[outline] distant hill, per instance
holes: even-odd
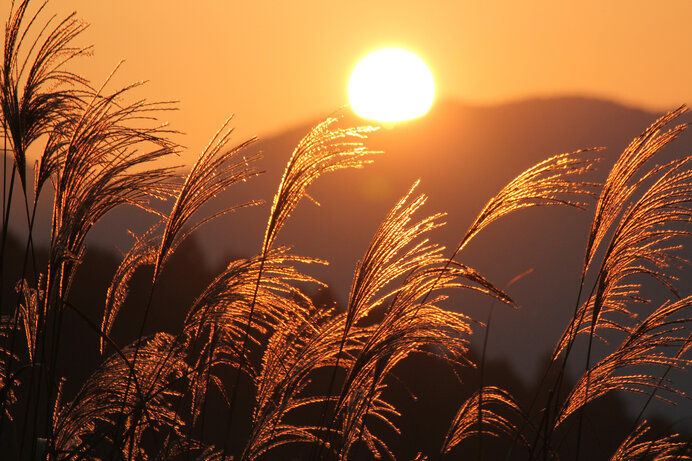
[[[422,180],[418,190],[428,194],[427,213],[446,211],[448,224],[433,237],[452,250],[487,200],[519,173],[554,154],[600,145],[607,148],[602,154],[601,178],[626,145],[660,115],[602,100],[582,98],[531,99],[489,107],[470,106],[448,101],[438,102],[427,116],[373,134],[368,144],[387,152],[363,170],[340,171],[320,178],[308,192],[322,205],[318,207],[308,200],[301,203],[280,235],[279,242],[292,245],[296,253],[326,259],[331,265],[315,272],[331,286],[340,302],[346,301],[355,264],[364,252],[381,219],[417,178]],[[591,213],[554,207],[521,211],[485,229],[460,256],[462,261],[479,270],[499,286],[532,267],[534,272],[508,291],[523,308],[513,313],[504,307],[496,309],[491,340],[491,354],[509,355],[511,361],[525,362],[527,357],[537,357],[555,343],[573,310]],[[259,143],[255,147],[265,154],[260,166],[268,172],[220,199],[234,204],[258,197],[267,201],[264,206],[244,210],[210,225],[200,234],[202,248],[213,259],[222,258],[225,252],[252,254],[258,252],[269,207],[285,165],[296,143],[310,129],[311,122]],[[484,322],[489,302],[482,298],[471,298],[481,303],[453,303],[452,308],[466,312]],[[692,133],[687,133],[667,150],[678,155],[692,152]],[[533,365],[522,368],[527,380],[534,370]],[[550,331],[537,338],[536,331]]]
[[[293,245],[295,253],[329,260],[329,267],[305,269],[330,285],[336,299],[343,305],[347,298],[353,271],[383,216],[417,179],[422,179],[418,191],[429,195],[425,213],[447,212],[447,225],[431,237],[453,249],[486,201],[519,173],[554,154],[598,146],[607,147],[599,174],[602,178],[624,147],[661,114],[595,99],[573,97],[525,100],[493,106],[472,106],[450,101],[439,101],[425,117],[382,130],[373,135],[367,144],[387,152],[363,170],[338,171],[320,178],[308,192],[322,205],[318,207],[304,199],[280,234],[279,243]],[[489,226],[458,258],[501,287],[518,274],[532,268],[534,272],[507,290],[523,308],[516,311],[495,305],[489,341],[489,356],[512,363],[526,382],[533,381],[541,360],[559,337],[574,308],[580,269],[592,212],[551,207],[521,211]],[[264,156],[259,165],[266,173],[223,194],[209,207],[215,209],[253,199],[265,199],[265,205],[241,210],[207,225],[196,236],[210,267],[227,262],[228,254],[249,256],[259,252],[269,208],[286,163],[295,145],[318,119],[252,145],[249,152],[262,151]],[[91,243],[109,249],[127,246],[125,228],[146,229],[146,221],[140,211],[118,210],[97,225]],[[455,297],[448,306],[486,322],[490,300],[476,296]],[[666,150],[671,155],[692,154],[692,133],[688,132]],[[692,270],[682,273],[681,287],[692,287]],[[679,410],[680,415],[692,415],[690,408]],[[346,125],[363,121],[345,120]]]
[[[606,147],[600,169],[602,177],[625,146],[660,115],[598,99],[568,97],[525,100],[492,106],[473,106],[451,101],[439,101],[425,117],[378,131],[367,144],[386,153],[375,157],[375,163],[361,170],[340,171],[322,176],[308,191],[322,206],[304,199],[279,235],[279,243],[293,246],[296,253],[328,260],[328,268],[308,268],[329,284],[339,302],[346,302],[354,268],[384,215],[418,178],[422,182],[417,190],[430,196],[424,213],[447,212],[447,225],[432,237],[452,250],[485,203],[519,173],[554,154],[598,146]],[[535,356],[557,338],[573,304],[591,213],[571,209],[546,208],[521,211],[487,228],[463,253],[460,258],[500,286],[531,267],[534,273],[508,291],[524,309],[496,318],[498,335],[494,346],[503,351],[501,332],[507,327],[526,344],[526,350],[515,350],[515,354]],[[197,235],[201,248],[212,265],[224,264],[229,254],[250,256],[259,252],[270,204],[286,163],[297,142],[318,122],[317,118],[278,135],[255,143],[247,152],[263,152],[263,159],[257,164],[265,173],[220,195],[203,213],[251,200],[264,199],[265,205],[243,209],[206,225]],[[126,230],[144,231],[152,220],[139,210],[124,207],[110,214],[95,227],[89,241],[107,249],[126,249],[130,242]],[[692,153],[692,133],[687,132],[667,150],[678,155]],[[487,300],[479,306],[455,306],[481,319],[486,317]],[[534,329],[552,331],[554,336],[535,341]],[[354,118],[344,120],[344,125],[365,123]],[[48,236],[47,227],[39,228],[39,235]],[[43,213],[50,212],[45,199]],[[17,220],[25,210],[17,208]]]

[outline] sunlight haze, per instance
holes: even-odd
[[[95,57],[82,60],[79,70],[96,82],[102,81],[122,58],[126,60],[116,81],[147,80],[146,97],[180,101],[180,112],[166,114],[173,127],[188,134],[180,142],[197,151],[230,114],[235,114],[238,140],[253,135],[265,136],[329,113],[347,103],[347,86],[350,73],[360,58],[379,48],[398,47],[412,51],[427,63],[436,79],[436,101],[452,98],[475,104],[493,104],[535,96],[570,95],[596,96],[660,111],[692,102],[689,21],[692,16],[692,1],[680,0],[657,3],[640,0],[625,2],[590,1],[571,3],[546,1],[524,2],[497,1],[485,2],[440,1],[433,4],[408,1],[367,2],[358,0],[337,6],[317,1],[282,2],[213,0],[202,2],[52,0],[47,9],[62,16],[72,10],[92,25],[80,41],[95,46]]]
[[[0,77],[0,145],[4,151],[0,242],[0,461],[78,459],[201,461],[366,460],[591,461],[692,460],[692,318],[692,0],[476,1],[322,1],[4,0],[0,12],[6,16]]]

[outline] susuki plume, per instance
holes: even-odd
[[[574,387],[562,407],[556,420],[556,426],[560,424],[578,409],[593,400],[615,390],[645,393],[662,389],[674,393],[680,392],[660,381],[657,373],[618,374],[621,369],[634,369],[638,371],[643,367],[674,367],[682,369],[689,363],[679,356],[671,357],[660,351],[671,345],[681,347],[687,343],[687,338],[679,336],[683,326],[692,322],[690,317],[680,317],[684,310],[692,307],[692,295],[675,302],[663,304],[634,328],[618,348],[586,372]]]
[[[230,117],[214,136],[201,154],[188,174],[178,194],[174,205],[167,219],[160,246],[156,259],[154,270],[154,280],[158,274],[163,263],[171,250],[175,248],[175,241],[183,227],[197,210],[209,200],[235,183],[242,182],[260,173],[250,164],[258,159],[257,155],[238,157],[255,139],[248,140],[232,148],[228,148],[233,129],[229,127]],[[179,242],[201,225],[220,215],[237,209],[239,206],[234,206],[206,218],[196,224],[188,231],[178,238]],[[256,202],[251,202],[240,206],[256,205]]]
[[[592,334],[603,328],[623,330],[622,324],[614,319],[609,319],[606,315],[614,312],[629,317],[633,316],[628,304],[641,301],[639,293],[640,284],[633,281],[637,275],[645,275],[653,278],[677,295],[672,276],[667,275],[663,270],[679,262],[686,263],[675,256],[674,252],[680,248],[674,239],[691,235],[689,230],[676,225],[687,223],[692,219],[692,172],[688,167],[691,158],[680,159],[661,166],[656,166],[632,182],[632,178],[640,167],[665,145],[679,135],[686,128],[684,124],[659,135],[660,129],[684,111],[684,107],[659,119],[629,145],[611,171],[598,203],[587,247],[583,278],[588,267],[593,265],[594,251],[600,246],[609,228],[615,227],[597,273],[597,282],[591,295],[578,309],[553,353],[555,357],[582,331]],[[628,199],[649,180],[655,180],[639,199],[627,205]]]
[[[646,441],[641,440],[646,434],[650,430],[644,421],[624,440],[610,459],[610,461],[629,461],[644,460],[665,461],[682,461],[691,459],[688,454],[689,450],[689,444],[679,440],[676,435],[665,436],[654,440]]]
[[[660,118],[650,126],[638,137],[634,139],[622,153],[611,170],[601,192],[596,208],[595,215],[589,236],[583,272],[586,271],[593,258],[595,251],[600,245],[606,234],[637,187],[637,184],[629,184],[643,165],[668,143],[678,137],[686,129],[686,124],[681,124],[666,132],[660,133],[661,129],[688,110],[684,105],[676,110],[671,112]]]
[[[411,199],[415,184],[410,191],[399,201],[381,224],[356,272],[353,284],[344,327],[343,342],[350,338],[351,331],[373,309],[380,305],[384,306],[383,318],[374,325],[355,328],[357,336],[363,335],[362,345],[348,353],[354,357],[343,364],[346,376],[334,408],[334,420],[340,424],[340,457],[345,459],[356,442],[362,439],[376,457],[389,453],[389,448],[368,426],[366,417],[371,417],[398,431],[392,418],[398,415],[397,410],[381,397],[386,385],[385,380],[399,362],[415,352],[423,352],[426,346],[434,346],[442,356],[448,354],[450,360],[463,362],[468,344],[464,336],[470,334],[469,319],[464,315],[446,311],[436,305],[444,296],[427,297],[433,289],[466,288],[478,289],[510,303],[510,299],[474,271],[462,265],[450,262],[440,256],[442,248],[429,242],[422,235],[442,225],[438,222],[441,215],[434,215],[412,223],[413,214],[425,203],[425,195]],[[401,286],[382,293],[383,288],[408,272]],[[462,283],[457,280],[465,280],[473,284]]]
[[[10,12],[10,19],[6,22],[2,71],[0,73],[0,103],[6,128],[10,134],[16,165],[23,189],[26,193],[26,154],[28,147],[42,135],[51,132],[55,122],[71,111],[79,93],[85,82],[80,76],[65,70],[64,66],[77,56],[88,53],[90,49],[72,46],[72,41],[84,31],[86,24],[75,18],[74,13],[50,28],[54,18],[47,22],[37,35],[25,56],[19,55],[25,46],[24,41],[43,7],[39,8],[27,25],[23,27],[30,0],[23,0],[15,10]]]
[[[274,197],[264,239],[263,250],[271,247],[279,231],[298,203],[306,193],[308,186],[323,173],[346,168],[360,168],[373,161],[367,156],[381,152],[368,149],[363,143],[368,134],[376,130],[374,126],[364,126],[352,128],[335,128],[331,127],[340,119],[337,117],[329,117],[313,128],[299,143],[293,152],[285,170],[278,191]]]
[[[300,264],[325,262],[292,254],[289,248],[277,245],[278,234],[311,185],[322,173],[369,164],[375,151],[364,145],[374,126],[337,127],[338,117],[329,117],[309,131],[291,155],[273,200],[258,255],[231,261],[191,304],[179,333],[142,334],[133,344],[121,348],[109,335],[130,290],[130,282],[138,266],[154,267],[145,319],[162,269],[183,240],[207,221],[244,205],[230,207],[195,220],[206,204],[219,193],[260,173],[252,165],[257,156],[244,154],[252,140],[230,147],[230,118],[214,136],[183,180],[173,168],[159,167],[157,161],[179,151],[170,137],[174,132],[155,120],[161,112],[173,109],[171,103],[125,102],[139,83],[110,91],[111,77],[98,89],[64,67],[90,50],[72,44],[86,26],[73,15],[35,30],[39,13],[28,16],[28,0],[10,6],[0,73],[0,101],[4,134],[14,158],[8,198],[4,198],[2,260],[15,174],[20,174],[29,225],[25,261],[32,250],[33,219],[26,183],[26,150],[42,136],[46,143],[35,170],[33,206],[35,212],[42,187],[51,183],[55,189],[48,260],[43,270],[34,262],[35,279],[19,276],[17,303],[1,303],[11,311],[0,318],[0,442],[5,448],[8,421],[25,431],[15,437],[20,459],[174,459],[226,460],[237,447],[242,460],[264,459],[307,448],[315,459],[359,459],[364,455],[397,459],[392,436],[403,436],[402,409],[394,404],[389,390],[399,384],[395,368],[414,353],[440,357],[461,379],[472,362],[469,351],[472,320],[466,314],[443,309],[443,302],[457,290],[475,290],[512,306],[511,297],[459,259],[459,252],[487,225],[516,210],[541,205],[584,207],[583,198],[599,196],[588,239],[579,290],[592,278],[594,284],[583,302],[580,290],[573,319],[554,351],[549,371],[562,364],[556,386],[551,387],[537,426],[505,389],[483,384],[466,399],[452,420],[438,456],[452,456],[464,440],[491,435],[528,443],[532,460],[559,454],[555,435],[570,432],[566,419],[609,392],[631,391],[666,400],[681,394],[667,376],[669,370],[688,369],[692,297],[681,291],[671,267],[687,263],[675,254],[691,231],[686,227],[692,220],[692,156],[646,169],[655,153],[685,130],[684,123],[664,133],[662,129],[687,110],[683,107],[659,119],[628,146],[613,167],[604,186],[586,180],[597,159],[582,151],[557,155],[524,171],[488,202],[448,259],[443,247],[429,241],[430,232],[442,226],[443,213],[416,219],[427,197],[415,194],[417,182],[384,218],[356,269],[345,309],[319,306],[303,287],[325,286],[297,268]],[[71,282],[83,258],[88,233],[103,216],[120,205],[134,205],[162,218],[125,253],[108,289],[100,327],[69,298]],[[64,403],[61,346],[64,310],[72,309],[100,340],[101,363],[69,402]],[[251,387],[248,438],[222,450],[209,444],[208,394],[227,405],[229,439],[244,433],[232,425],[241,375]],[[612,459],[690,459],[690,445],[668,436],[646,441],[642,413]],[[619,342],[592,366],[588,358],[586,370],[564,398],[562,392],[569,353],[560,354],[571,347],[579,331],[598,337],[607,329]],[[641,275],[652,277],[680,299],[652,306],[640,292]],[[162,213],[158,202],[172,201],[170,213]],[[231,389],[226,380],[229,372],[237,373]],[[420,452],[414,459],[423,461],[431,454]]]
[[[94,456],[91,445],[86,437],[97,430],[112,443],[116,440],[125,440],[117,449],[121,450],[126,458],[131,454],[138,458],[145,455],[140,446],[141,437],[147,429],[177,431],[184,423],[176,412],[176,402],[180,395],[179,387],[189,376],[190,371],[185,361],[186,353],[182,345],[171,335],[159,333],[152,337],[139,339],[140,344],[125,348],[121,353],[112,355],[101,366],[86,382],[73,401],[59,411],[55,423],[55,450],[78,454],[83,457]],[[114,429],[122,411],[127,421],[121,428],[122,434],[113,434]],[[133,373],[136,392],[131,392],[130,373]],[[137,346],[137,361],[133,361]]]
[[[454,254],[456,255],[470,240],[489,224],[504,216],[516,210],[529,207],[551,205],[565,205],[583,209],[585,203],[570,198],[570,196],[594,196],[594,190],[600,185],[594,182],[570,180],[570,176],[578,176],[592,170],[595,162],[600,159],[586,157],[582,154],[601,149],[592,149],[560,154],[539,163],[520,174],[508,184],[488,202],[464,236]]]
[[[672,277],[663,270],[678,263],[688,264],[675,256],[674,252],[680,249],[679,244],[669,243],[675,239],[690,236],[690,230],[672,226],[692,222],[692,171],[685,169],[691,158],[685,158],[655,169],[643,179],[648,179],[654,173],[661,173],[659,177],[640,199],[626,209],[614,232],[605,254],[595,291],[589,300],[581,306],[574,320],[581,320],[580,328],[576,331],[573,323],[566,331],[555,353],[559,353],[573,337],[571,331],[595,333],[599,330],[607,328],[626,331],[625,325],[615,319],[608,318],[606,314],[617,313],[628,319],[635,316],[628,306],[633,302],[644,302],[639,294],[640,284],[631,281],[637,276],[646,275],[661,283],[675,295],[679,296]]]
[[[363,258],[358,264],[351,288],[347,310],[346,332],[355,323],[364,318],[373,309],[395,294],[394,292],[388,292],[384,298],[374,299],[376,295],[389,283],[420,265],[424,264],[430,258],[439,255],[440,248],[426,239],[418,242],[410,248],[406,248],[423,234],[442,225],[440,219],[445,215],[437,214],[426,218],[410,226],[413,215],[428,199],[423,194],[414,199],[409,200],[419,182],[416,182],[409,191],[394,207],[385,218],[372,240]]]
[[[503,409],[510,410],[512,414],[521,415],[521,411],[511,396],[505,390],[492,386],[487,386],[475,393],[464,402],[457,412],[442,445],[441,453],[445,454],[449,452],[457,445],[466,439],[477,435],[486,434],[498,437],[504,434],[510,435],[516,430],[516,426],[498,410]],[[491,408],[496,406],[498,411]]]
[[[260,295],[256,298],[261,305],[258,314],[265,326],[282,327],[283,316],[292,313],[302,316],[306,314],[303,307],[297,302],[285,304],[293,295],[304,296],[290,283],[301,282],[316,282],[312,278],[300,273],[290,264],[299,262],[303,263],[320,262],[318,260],[291,255],[284,246],[269,251],[264,258],[258,256],[245,260],[235,260],[206,289],[194,302],[185,321],[187,335],[210,326],[228,329],[228,333],[241,331],[236,323],[243,316],[242,312],[249,308],[255,287],[261,261],[264,260],[263,274],[267,276],[260,282]]]
[[[69,130],[69,139],[60,155],[64,158],[56,174],[50,261],[55,271],[62,262],[78,259],[83,249],[83,242],[91,227],[106,213],[119,205],[130,204],[149,210],[150,198],[165,199],[174,191],[172,169],[164,167],[143,169],[150,163],[174,152],[176,145],[162,137],[169,131],[161,126],[137,128],[133,126],[136,120],[151,116],[154,112],[168,107],[162,104],[139,102],[123,105],[116,101],[133,87],[129,86],[108,95],[96,95],[81,102],[79,116]]]
[[[137,268],[146,265],[155,265],[157,250],[156,244],[159,240],[159,236],[155,235],[156,230],[160,227],[161,221],[141,236],[131,233],[135,241],[131,248],[121,261],[114,275],[107,291],[104,311],[102,321],[101,330],[105,335],[109,335],[114,322],[122,305],[126,299],[129,288],[129,283]],[[103,355],[104,349],[104,338],[100,337],[100,351]]]

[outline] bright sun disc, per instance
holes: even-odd
[[[361,117],[382,122],[397,122],[418,117],[426,113],[432,105],[434,94],[434,82],[431,72],[423,61],[413,53],[400,49],[388,48],[373,52],[361,60],[351,74],[348,89],[349,100],[352,108]]]

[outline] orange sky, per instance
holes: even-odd
[[[476,103],[493,103],[511,99],[559,94],[601,96],[634,105],[662,109],[692,102],[692,0],[653,2],[649,0],[523,1],[353,1],[348,2],[235,0],[176,1],[151,0],[51,0],[48,10],[62,15],[75,10],[91,25],[81,42],[95,44],[95,56],[82,62],[77,69],[95,81],[101,81],[122,58],[126,60],[118,81],[149,80],[146,97],[179,100],[181,111],[167,116],[174,127],[189,134],[181,142],[197,151],[230,113],[234,113],[239,139],[254,134],[265,135],[329,112],[346,103],[347,77],[359,58],[380,47],[395,46],[410,49],[426,61],[435,75],[438,96]]]

